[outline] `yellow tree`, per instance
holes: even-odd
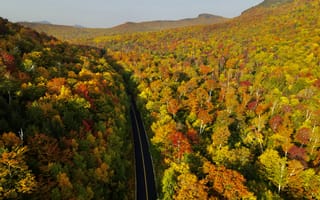
[[[284,187],[286,187],[288,183],[288,175],[287,162],[287,158],[285,157],[280,157],[279,153],[275,150],[271,149],[267,149],[259,158],[259,159],[261,166],[262,174],[272,183],[278,188],[278,193],[280,193]]]
[[[4,133],[0,140],[0,196],[6,198],[19,198],[23,194],[31,193],[36,187],[36,182],[34,176],[28,168],[28,166],[25,161],[25,154],[27,150],[27,147],[20,146],[19,139],[14,133]]]
[[[174,199],[179,200],[199,199],[207,199],[208,197],[206,184],[205,186],[205,180],[198,180],[197,176],[191,173],[186,173],[181,175],[177,178],[178,180],[178,184],[177,184],[179,189],[176,192]]]

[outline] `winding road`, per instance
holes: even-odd
[[[149,147],[146,134],[142,120],[139,111],[138,111],[134,100],[132,98],[130,113],[133,131],[134,147],[135,152],[136,182],[136,194],[135,196],[136,200],[156,200],[157,198],[152,161],[149,151]]]

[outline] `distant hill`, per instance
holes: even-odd
[[[43,32],[56,37],[60,39],[71,41],[81,39],[86,39],[94,37],[101,36],[120,34],[138,32],[142,32],[162,30],[189,26],[204,25],[214,24],[224,22],[229,19],[224,17],[208,14],[201,14],[195,18],[189,18],[178,20],[163,20],[143,22],[129,22],[110,28],[88,28],[76,26],[54,25],[55,24],[45,23],[23,22],[18,23],[24,26],[29,27],[39,32]]]
[[[57,24],[47,24],[31,22],[19,22],[19,24],[23,25],[23,26],[31,28],[39,32],[43,32],[49,35],[51,35],[63,40],[69,40],[83,38],[87,38],[91,36],[92,35],[98,35],[103,34],[103,36],[105,32],[108,32],[107,29],[96,29],[86,28],[77,26],[55,25]]]
[[[41,21],[36,21],[32,23],[46,24],[53,24],[49,21],[45,20]]]
[[[194,18],[189,18],[178,20],[166,20],[150,21],[137,23],[131,22],[127,22],[127,23],[111,28],[116,32],[135,32],[148,31],[161,30],[175,28],[190,26],[201,25],[208,25],[223,22],[227,20],[228,19],[220,16],[219,16],[208,14],[200,14],[198,17]]]

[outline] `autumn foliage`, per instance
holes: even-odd
[[[134,95],[141,110],[147,127],[157,176],[157,185],[160,199],[320,199],[320,86],[320,36],[319,0],[295,0],[280,4],[267,0],[269,6],[258,6],[229,21],[209,26],[190,27],[156,32],[103,36],[79,41],[79,43],[104,47],[114,62],[109,62],[101,49],[66,44],[55,39],[12,24],[0,19],[0,85],[0,129],[3,133],[0,141],[1,173],[5,173],[5,187],[0,184],[0,193],[16,197],[26,197],[35,198],[43,194],[52,199],[98,199],[106,196],[112,199],[127,199],[127,192],[130,158],[131,145],[128,135],[127,110],[128,104],[122,75],[127,77],[127,89]],[[15,166],[19,163],[23,168],[14,169],[26,186],[22,191],[16,180],[11,179],[4,160]]]
[[[144,112],[145,120],[150,126],[150,135],[152,143],[161,155],[155,159],[159,164],[158,183],[163,199],[238,199],[242,198],[273,199],[320,199],[320,189],[315,189],[319,182],[319,150],[320,146],[319,95],[319,70],[320,42],[319,33],[320,21],[318,12],[320,8],[319,2],[314,0],[308,1],[296,0],[280,4],[271,1],[269,6],[259,6],[246,11],[240,16],[225,23],[209,26],[191,27],[166,31],[100,37],[90,43],[108,48],[113,57],[132,74],[131,78],[137,86],[140,107]]]
[[[133,193],[134,179],[132,170],[131,142],[127,138],[130,132],[127,119],[128,99],[125,92],[121,92],[124,88],[124,82],[121,75],[110,65],[107,57],[101,49],[67,44],[56,39],[9,22],[0,17],[0,154],[0,199],[132,199]]]

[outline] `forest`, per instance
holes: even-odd
[[[124,90],[125,86],[120,70],[114,68],[103,50],[91,47],[71,45],[56,39],[9,22],[4,19],[0,19],[0,141],[0,199],[105,199],[133,199],[134,181],[132,163],[132,145],[128,122],[128,98]]]
[[[208,26],[191,27],[167,31],[96,37],[90,41],[98,46],[108,48],[108,52],[125,68],[132,71],[132,79],[137,85],[137,93],[140,109],[144,112],[145,122],[150,127],[149,134],[153,148],[153,156],[156,163],[157,185],[163,199],[320,199],[320,176],[319,172],[320,156],[320,111],[319,107],[320,93],[320,21],[319,17],[320,3],[314,0],[308,1],[299,0],[280,5],[256,7],[245,12],[239,17],[224,23]]]
[[[320,2],[316,0],[294,0],[280,4],[255,7],[228,21],[212,25],[190,27],[159,31],[94,37],[71,44],[4,20],[0,20],[0,161],[0,195],[7,199],[104,199],[133,199],[134,187],[131,128],[128,113],[130,100],[126,90],[133,94],[144,119],[150,141],[150,146],[154,164],[159,199],[320,199]]]

